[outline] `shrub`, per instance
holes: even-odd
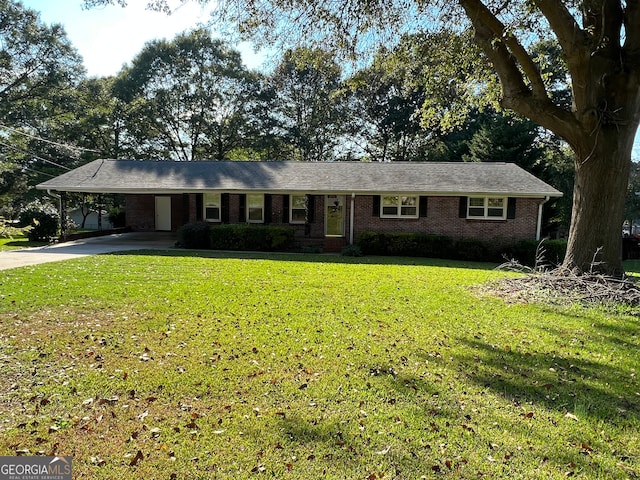
[[[110,209],[108,213],[108,219],[111,224],[115,228],[120,228],[126,226],[126,221],[125,208],[117,206]]]
[[[177,234],[178,238],[177,242],[180,247],[191,249],[207,249],[211,248],[210,233],[210,225],[205,222],[197,222],[184,225],[178,229]]]
[[[358,257],[362,257],[362,252],[361,248],[357,245],[355,244],[351,244],[353,245],[348,245],[342,248],[341,253],[342,256]]]
[[[23,211],[20,216],[20,225],[23,227],[32,227],[27,230],[27,236],[30,241],[49,242],[57,236],[58,230],[58,215],[34,207]]]
[[[388,251],[386,238],[386,234],[374,232],[362,232],[357,236],[356,242],[361,248],[364,255],[387,255]]]
[[[496,261],[495,256],[491,255],[488,246],[482,240],[470,238],[464,238],[455,242],[454,253],[455,259],[471,261]]]
[[[363,232],[358,237],[356,243],[365,255],[388,255],[430,257],[441,258],[447,258],[451,256],[453,241],[450,237],[440,235],[436,235],[415,233],[393,233]]]
[[[542,248],[544,248],[543,254],[546,262],[552,265],[558,265],[562,263],[566,254],[567,244],[567,240],[545,240],[542,244]]]
[[[273,251],[284,251],[289,250],[293,247],[294,230],[286,227],[280,227],[249,225],[215,225],[210,228],[210,248],[221,250]]]
[[[8,221],[3,217],[0,216],[0,238],[12,238],[16,236],[24,235],[33,228],[30,226],[20,228],[16,226],[13,221]]]
[[[498,239],[484,240],[472,238],[459,239],[455,241],[450,237],[442,235],[411,233],[399,233],[363,232],[358,235],[356,243],[364,255],[394,255],[492,262],[500,263],[506,260],[515,260],[524,265],[535,266],[539,242],[534,240],[524,240],[516,241],[505,239]],[[542,242],[542,255],[547,265],[555,265],[561,263],[566,250],[566,240],[553,240]]]

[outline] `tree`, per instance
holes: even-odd
[[[420,110],[425,100],[425,93],[422,87],[406,87],[404,77],[399,75],[389,60],[389,52],[382,48],[371,66],[358,71],[346,82],[352,93],[351,118],[353,137],[362,139],[360,146],[369,160],[382,162],[393,161],[425,160],[428,142],[428,133],[420,125]]]
[[[307,161],[323,161],[336,159],[336,148],[339,144],[345,121],[344,103],[342,98],[341,70],[332,55],[320,49],[299,48],[294,50],[288,50],[270,78],[271,89],[275,94],[272,117],[277,125],[273,133],[282,138],[289,148],[288,159]]]
[[[461,28],[473,27],[475,41],[485,54],[501,85],[500,104],[541,125],[566,141],[574,155],[575,178],[571,224],[564,266],[577,271],[589,270],[595,254],[601,263],[594,267],[611,274],[622,274],[620,231],[631,162],[631,150],[640,118],[640,4],[636,1],[614,0],[459,0],[455,2],[410,0],[406,1],[316,0],[228,0],[219,2],[219,16],[240,28],[241,32],[268,40],[288,38],[282,34],[299,32],[312,42],[322,39],[339,47],[351,44],[372,33],[382,35],[386,32],[427,29],[435,17],[451,20]],[[530,48],[538,39],[553,40],[560,50],[570,78],[571,90],[571,106],[555,98],[553,78],[545,73],[547,65]]]
[[[215,40],[203,29],[179,35],[172,41],[151,41],[136,57],[130,67],[121,72],[114,87],[117,97],[128,104],[131,110],[129,116],[133,119],[128,124],[128,133],[137,140],[138,150],[137,155],[152,158],[186,161],[208,159],[222,160],[243,141],[248,109],[252,99],[252,85],[257,80],[243,65],[239,53],[220,40]]]
[[[25,203],[30,192],[29,186],[74,166],[73,162],[77,159],[77,151],[68,148],[60,134],[65,124],[71,120],[69,114],[75,87],[84,75],[81,59],[67,38],[61,25],[47,26],[41,22],[37,13],[12,0],[0,0],[0,159],[0,187],[1,203],[6,214],[14,215],[18,203]]]

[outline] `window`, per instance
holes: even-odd
[[[206,221],[213,222],[221,222],[221,194],[217,193],[205,193],[204,195],[203,204],[204,214],[203,216]]]
[[[418,196],[385,195],[381,197],[381,212],[380,216],[383,218],[418,218]]]
[[[306,195],[290,195],[290,223],[305,223],[307,220],[307,200]]]
[[[507,198],[501,197],[469,197],[468,202],[467,218],[474,219],[489,219],[502,220],[506,218],[507,204]]]
[[[246,198],[247,200],[247,223],[264,223],[264,195],[260,194],[248,194]]]

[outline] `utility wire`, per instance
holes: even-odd
[[[100,153],[98,150],[88,149],[67,144],[64,144],[45,139],[41,137],[30,134],[6,125],[0,124],[0,127],[36,140],[44,142],[52,145],[70,149],[72,150],[81,151],[87,152]]]
[[[43,172],[27,167],[23,167],[24,169],[38,174],[47,176],[51,178],[55,178],[55,175],[53,175]]]
[[[38,160],[43,161],[64,169],[70,171],[71,169],[65,166],[38,156],[34,154],[30,151],[26,149],[24,149],[11,145],[5,143],[0,141],[0,145],[1,145],[19,152],[27,154]]]

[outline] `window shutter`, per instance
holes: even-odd
[[[510,219],[515,219],[516,215],[516,198],[512,197],[508,197],[507,212],[507,218]]]
[[[313,195],[308,195],[306,196],[307,200],[307,216],[306,223],[313,223],[314,221],[315,203],[315,196]]]
[[[239,197],[239,222],[244,224],[247,220],[246,213],[246,194],[240,194]]]
[[[419,199],[419,217],[427,217],[428,197],[429,196],[420,196]]]
[[[379,195],[374,195],[373,197],[373,201],[372,216],[376,217],[380,216],[380,202],[381,200]]]
[[[289,223],[290,219],[289,213],[290,207],[290,196],[286,194],[282,196],[282,223],[285,224]]]
[[[229,223],[230,207],[230,198],[229,200],[230,195],[228,193],[225,193],[221,194],[221,222],[224,223]]]
[[[459,218],[466,218],[467,216],[467,211],[468,197],[460,197],[459,202]]]
[[[204,194],[203,193],[200,193],[196,194],[196,220],[198,221],[202,221],[204,212],[203,211],[203,198]]]
[[[272,195],[270,194],[265,194],[264,197],[264,223],[269,225],[272,221]]]

